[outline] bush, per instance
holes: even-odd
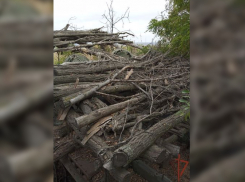
[[[158,19],[152,19],[149,24],[148,27],[148,31],[152,32],[160,37],[160,42],[158,42],[162,45],[160,47],[161,51],[166,52],[168,49],[172,55],[178,55],[186,57],[189,57],[190,53],[190,4],[189,0],[170,0],[169,2],[168,9],[168,15],[164,17],[163,15],[160,20]]]

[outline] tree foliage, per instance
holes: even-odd
[[[167,15],[161,15],[160,18],[161,19],[157,18],[151,20],[148,26],[148,31],[152,32],[160,37],[160,43],[162,51],[166,51],[169,50],[172,55],[179,55],[187,57],[189,57],[190,43],[190,1],[188,0],[169,0],[168,5],[166,8],[167,10]]]

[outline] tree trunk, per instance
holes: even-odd
[[[125,167],[136,158],[141,155],[144,151],[152,145],[155,141],[158,138],[162,135],[167,131],[183,121],[184,117],[177,115],[179,114],[174,114],[160,121],[154,125],[146,131],[134,137],[125,145],[116,150],[114,153],[112,160],[115,167]]]
[[[165,176],[164,175],[159,173],[144,163],[144,162],[140,160],[137,160],[133,161],[133,170],[145,179],[150,182],[171,182],[171,180],[170,180]]]
[[[64,107],[65,107],[69,106],[69,102],[70,100],[75,98],[80,95],[84,94],[84,93],[89,90],[87,89],[83,91],[76,91],[79,90],[79,89],[74,88],[68,89],[66,90],[68,91],[54,91],[55,93],[55,99],[56,99],[60,98],[60,95],[66,95],[61,98]],[[138,89],[134,85],[126,84],[123,85],[107,86],[105,88],[101,88],[100,91],[100,92],[108,94],[114,93],[118,93],[128,91],[132,91]],[[92,86],[96,86],[98,85],[91,84],[91,85],[90,89]],[[145,88],[145,84],[144,86],[141,85],[142,88]],[[82,88],[80,89],[81,90],[82,90]],[[98,84],[99,86],[99,83]]]
[[[168,151],[167,153],[166,148],[160,147],[156,145],[153,145],[147,149],[141,156],[142,157],[154,163],[160,164],[170,157]]]
[[[111,105],[107,107],[102,108],[92,112],[90,114],[79,117],[75,119],[75,120],[77,124],[80,128],[90,124],[97,120],[101,119],[101,118],[109,115],[116,112],[121,110],[125,108],[130,105],[135,104],[145,99],[145,96],[141,96],[141,97],[128,100],[117,104]]]
[[[54,85],[68,83],[74,83],[74,85],[78,77],[80,83],[81,82],[99,82],[107,79],[108,77],[108,75],[107,74],[103,74],[91,75],[87,74],[89,75],[71,75],[59,76],[55,76],[54,79]]]

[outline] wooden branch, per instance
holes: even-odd
[[[154,125],[146,131],[139,134],[134,137],[125,145],[121,147],[115,151],[112,159],[113,163],[114,166],[119,167],[125,167],[136,158],[141,154],[149,147],[154,143],[156,139],[160,137],[164,133],[178,124],[183,121],[184,118],[178,115],[178,114],[174,114],[160,121]]]
[[[130,41],[125,41],[122,40],[118,41],[110,41],[100,42],[89,44],[84,44],[77,46],[70,47],[64,48],[58,48],[53,50],[53,52],[59,52],[71,50],[77,50],[84,47],[92,47],[96,45],[105,45],[118,43],[119,44],[129,44],[134,42]]]
[[[166,148],[160,147],[156,145],[153,145],[150,147],[140,156],[154,163],[160,164],[170,157],[168,151],[167,153]]]
[[[57,76],[67,75],[74,74],[84,74],[101,73],[105,73],[106,71],[110,71],[123,68],[125,66],[122,64],[118,63],[116,64],[108,64],[102,65],[99,67],[91,68],[83,66],[77,65],[73,67],[70,70],[69,68],[65,69],[58,69],[54,68],[54,75]]]
[[[83,91],[81,91],[77,92],[78,89],[72,88],[74,89],[68,89],[67,91],[63,91],[57,92],[59,91],[54,91],[55,95],[55,99],[61,98],[58,96],[62,94],[64,95],[61,99],[64,105],[64,106],[69,105],[69,101],[74,98],[82,94],[87,91],[88,88]],[[108,94],[114,93],[118,93],[128,91],[132,91],[138,89],[133,85],[124,84],[122,85],[108,86],[104,88],[100,89],[100,92]],[[143,88],[147,87],[145,85],[141,85],[142,89]],[[99,84],[98,82],[97,86]],[[81,90],[83,90],[83,89],[79,89]]]
[[[107,74],[103,74],[91,75],[87,74],[89,75],[71,75],[59,76],[55,76],[54,79],[54,85],[68,83],[75,83],[77,78],[79,78],[79,82],[99,82],[105,80],[108,76]]]
[[[81,127],[85,126],[92,123],[97,120],[101,118],[109,115],[116,112],[121,110],[125,108],[129,105],[135,104],[145,99],[145,96],[139,96],[141,97],[131,99],[117,104],[111,105],[107,107],[102,108],[92,112],[88,115],[86,115],[76,118],[75,120],[78,126]]]
[[[113,80],[121,73],[126,69],[130,67],[128,66],[126,66],[123,68],[110,79],[106,80],[106,81],[101,83],[97,86],[86,92],[85,93],[78,96],[74,98],[69,101],[69,105],[65,105],[63,106],[68,107],[78,102],[86,99],[90,97],[98,90],[108,84]]]
[[[120,182],[128,182],[131,176],[131,173],[126,170],[127,169],[121,168],[116,168],[110,164],[112,163],[108,160],[110,160],[113,154],[112,153],[110,150],[107,150],[108,146],[101,138],[95,135],[91,137],[86,144],[95,154],[97,154],[104,165],[103,167],[108,171],[113,178]],[[85,112],[89,114],[92,113],[92,109],[89,107],[85,110],[82,111]],[[81,146],[83,146],[82,143]]]

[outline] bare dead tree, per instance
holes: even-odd
[[[127,8],[127,9],[120,17],[116,17],[116,15],[115,11],[113,7],[113,0],[111,0],[110,4],[109,6],[107,2],[107,6],[108,10],[107,14],[105,13],[101,16],[107,21],[104,24],[110,29],[110,33],[113,33],[114,29],[115,29],[119,30],[114,26],[117,26],[115,25],[121,21],[123,24],[124,26],[124,21],[122,20],[127,19],[128,19],[129,22],[129,8]]]

